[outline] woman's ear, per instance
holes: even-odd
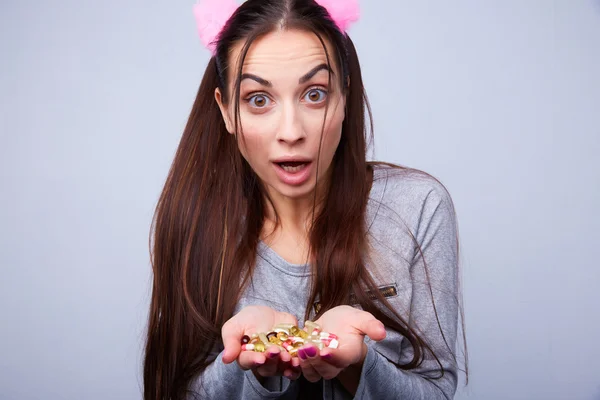
[[[233,125],[230,116],[228,108],[223,102],[223,98],[221,92],[219,88],[215,88],[215,99],[218,105],[221,112],[221,114],[225,123],[227,131],[231,134],[233,134]]]

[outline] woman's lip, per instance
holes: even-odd
[[[297,158],[293,158],[289,157],[291,158],[281,158],[273,161],[273,162],[278,164],[285,163],[308,163],[312,162],[308,159]]]
[[[279,180],[285,184],[293,186],[299,186],[305,183],[311,177],[312,164],[311,162],[297,161],[279,161],[273,162],[274,167]],[[304,167],[300,170],[296,172],[289,172],[283,169],[283,167],[279,164],[285,162],[296,162],[305,163]]]

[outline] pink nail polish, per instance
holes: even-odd
[[[304,351],[308,357],[315,357],[317,353],[317,349],[314,347],[309,347],[305,349],[304,350]]]
[[[307,358],[307,356],[304,350],[303,349],[299,349],[298,351],[298,355],[302,360],[306,360]]]

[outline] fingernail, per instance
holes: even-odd
[[[271,358],[275,358],[278,354],[279,353],[272,352],[268,352],[267,354],[268,358],[273,359]]]
[[[306,360],[307,358],[307,356],[304,350],[303,349],[299,349],[297,355],[298,353],[299,358],[303,359],[301,360]]]
[[[331,353],[327,353],[327,354],[321,356],[321,358],[327,359],[328,360],[332,359],[332,355]]]
[[[304,350],[304,351],[308,357],[315,357],[317,353],[317,349],[314,347],[309,347],[305,349]]]

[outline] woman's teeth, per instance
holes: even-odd
[[[281,163],[280,165],[283,170],[287,172],[292,173],[298,172],[304,168],[306,164],[307,163],[299,163],[295,162],[297,163]]]

